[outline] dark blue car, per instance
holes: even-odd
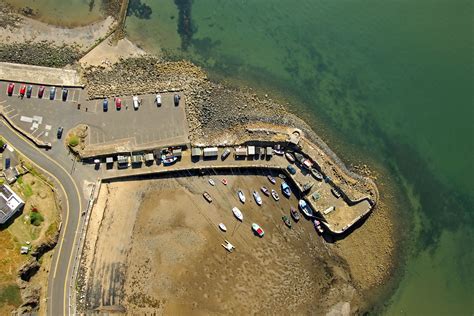
[[[104,99],[103,102],[103,111],[106,112],[108,111],[108,99]]]

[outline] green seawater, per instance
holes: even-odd
[[[370,161],[382,166],[381,174],[406,195],[392,201],[411,201],[393,206],[394,214],[410,222],[399,230],[406,256],[396,288],[388,301],[380,302],[377,311],[389,315],[471,315],[474,311],[474,239],[473,235],[474,187],[473,182],[474,140],[474,2],[470,0],[393,0],[389,1],[371,0],[273,0],[195,0],[131,1],[127,23],[127,31],[130,38],[148,50],[191,59],[209,71],[213,77],[233,84],[253,86],[287,100],[291,110],[302,115],[346,162]]]

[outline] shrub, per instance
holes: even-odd
[[[39,226],[44,220],[43,216],[40,213],[36,211],[37,212],[30,212],[30,223],[35,226]]]
[[[69,146],[72,147],[76,147],[79,143],[79,137],[75,136],[77,135],[72,135],[69,140]]]

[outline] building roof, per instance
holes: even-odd
[[[153,153],[148,153],[143,157],[145,157],[145,161],[152,161],[154,160],[154,156]]]
[[[240,156],[246,156],[247,154],[247,148],[245,147],[239,147],[235,148],[235,155]]]
[[[0,188],[0,224],[4,224],[9,218],[21,208],[24,204],[23,200],[16,194],[14,193],[8,185],[2,185]]]
[[[248,155],[255,155],[255,146],[249,146],[248,145],[247,150]]]
[[[106,162],[107,164],[112,163],[114,162],[113,157],[106,157]]]
[[[199,156],[203,153],[202,152],[201,148],[195,147],[193,149],[192,147],[191,154],[193,156]]]
[[[266,147],[266,155],[270,155],[269,156],[273,155],[273,151],[272,147]]]
[[[209,148],[204,148],[204,155],[205,157],[216,156],[218,155],[218,148],[216,147],[207,147]]]
[[[177,149],[173,149],[173,155],[177,157],[181,157],[182,155],[182,149],[180,148],[175,148]]]

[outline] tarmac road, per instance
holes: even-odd
[[[5,140],[10,145],[21,154],[29,159],[53,179],[62,203],[62,226],[58,244],[55,249],[49,277],[47,310],[49,315],[70,315],[69,305],[71,272],[74,262],[76,237],[80,222],[83,202],[84,202],[79,190],[77,184],[67,170],[69,166],[64,166],[64,159],[53,159],[54,152],[48,154],[44,151],[37,148],[25,138],[17,133],[2,119],[0,121],[0,134]]]

